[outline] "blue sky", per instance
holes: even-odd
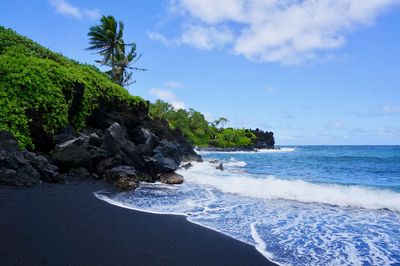
[[[137,82],[129,88],[130,92],[150,100],[161,98],[172,103],[177,107],[193,108],[202,112],[211,120],[221,116],[228,117],[230,126],[259,128],[274,131],[278,145],[299,144],[400,144],[400,1],[396,0],[306,0],[298,1],[222,0],[126,1],[52,0],[34,1],[14,0],[0,2],[0,24],[12,28],[51,49],[82,62],[93,63],[97,57],[84,50],[88,45],[87,33],[90,26],[98,23],[100,15],[112,15],[125,23],[125,41],[135,41],[143,56],[136,65],[149,71],[136,73]]]

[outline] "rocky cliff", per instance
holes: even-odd
[[[252,132],[256,137],[253,142],[253,146],[258,149],[274,149],[275,145],[274,135],[273,132],[264,131],[257,128],[258,129],[252,130]]]
[[[61,129],[53,136],[45,135],[47,141],[43,141],[43,135],[37,134],[31,134],[36,147],[36,153],[20,149],[12,135],[4,131],[0,133],[0,184],[23,186],[29,186],[44,182],[52,182],[67,183],[80,180],[97,179],[102,179],[123,189],[133,189],[137,187],[139,181],[174,183],[180,183],[184,180],[178,175],[174,173],[183,161],[201,160],[200,156],[195,153],[192,146],[182,135],[179,131],[171,130],[166,122],[161,120],[153,120],[148,117],[147,105],[143,104],[132,106],[104,100],[99,106],[89,117],[87,121],[87,126],[77,133],[71,125]]]

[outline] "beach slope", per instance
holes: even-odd
[[[98,199],[94,196],[93,192],[112,187],[101,182],[91,183],[67,186],[63,185],[44,185],[40,187],[28,188],[17,188],[0,186],[0,256],[2,265],[272,265],[253,247],[216,232],[191,223],[181,216],[163,215],[157,215],[139,212],[114,206]]]

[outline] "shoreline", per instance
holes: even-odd
[[[223,232],[213,228],[205,226],[200,223],[193,221],[189,220],[190,216],[186,214],[170,213],[165,213],[161,212],[151,211],[144,209],[136,208],[127,206],[115,201],[101,195],[104,191],[97,191],[94,194],[98,199],[104,201],[109,204],[118,207],[138,212],[141,212],[154,215],[160,215],[177,216],[184,217],[186,221],[190,223],[223,235],[228,237],[236,241],[238,241],[246,245],[248,245],[254,248],[261,254],[262,254],[269,263],[273,263],[272,265],[279,265],[278,263],[273,261],[268,257],[272,257],[272,254],[266,251],[262,250],[260,242],[263,240],[259,239],[255,240],[257,244],[258,245],[254,246],[250,244],[235,238],[232,236],[228,235]],[[105,190],[106,193],[108,191],[106,190]],[[250,229],[253,230],[253,228]]]
[[[19,188],[4,186],[0,186],[0,211],[2,215],[0,222],[0,255],[2,259],[2,265],[68,265],[75,264],[98,265],[191,265],[195,264],[208,265],[275,265],[259,253],[254,247],[212,230],[187,221],[185,216],[153,214],[117,207],[97,198],[93,192],[105,189],[114,189],[111,185],[99,181],[82,183],[71,185],[45,184],[39,187],[27,188]]]

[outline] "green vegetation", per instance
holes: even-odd
[[[106,75],[93,66],[81,64],[43,47],[29,39],[18,34],[11,30],[0,26],[0,130],[6,130],[12,133],[18,140],[21,147],[33,148],[32,139],[29,126],[33,123],[40,124],[47,133],[52,134],[58,129],[63,127],[70,123],[77,129],[84,127],[88,116],[98,107],[100,100],[110,101],[130,105],[134,105],[145,102],[139,97],[131,96],[126,90],[114,82]],[[71,113],[74,97],[81,91],[82,93],[79,104],[75,111]]]
[[[168,103],[158,100],[150,105],[149,113],[152,118],[164,119],[168,121],[171,128],[178,129],[189,139],[193,145],[200,146],[233,147],[243,147],[251,145],[253,140],[255,139],[255,135],[251,131],[246,129],[218,128],[218,126],[229,121],[225,118],[221,118],[210,124],[201,113],[192,109],[188,111],[182,109],[176,110]]]
[[[140,103],[148,105],[143,99],[131,95],[117,83],[124,84],[130,76],[126,69],[136,56],[134,45],[129,53],[125,55],[125,45],[123,41],[118,41],[122,46],[118,48],[121,52],[104,52],[103,63],[114,66],[114,72],[102,73],[95,66],[81,64],[62,55],[51,51],[23,36],[19,35],[12,30],[0,26],[0,130],[10,131],[17,139],[21,147],[34,148],[32,136],[32,124],[38,125],[47,133],[51,135],[59,129],[71,124],[78,130],[84,127],[87,119],[95,109],[99,107],[100,102],[104,102],[134,106]],[[170,128],[179,129],[194,145],[201,146],[234,147],[250,146],[255,136],[250,130],[242,129],[223,128],[224,124],[229,121],[223,117],[211,123],[206,120],[203,114],[192,109],[187,111],[182,109],[175,110],[170,104],[160,101],[150,105],[149,111],[150,117],[168,120]],[[112,25],[116,30],[118,36],[122,37],[123,24],[119,23],[119,30],[116,29],[116,22]],[[120,66],[125,72],[120,76]],[[112,81],[109,75],[113,76],[117,82]],[[114,58],[111,62],[108,58]],[[121,64],[125,64],[125,69]]]
[[[91,46],[86,49],[91,50],[97,50],[97,53],[104,58],[95,62],[111,67],[111,70],[106,72],[112,80],[122,86],[129,85],[135,81],[131,81],[133,73],[131,70],[145,70],[143,69],[130,66],[137,61],[141,56],[136,53],[136,43],[131,43],[127,44],[123,39],[124,24],[121,21],[117,22],[113,16],[103,16],[100,21],[102,24],[91,27],[88,34],[89,38],[89,42]],[[131,48],[129,52],[125,50],[126,46]]]

